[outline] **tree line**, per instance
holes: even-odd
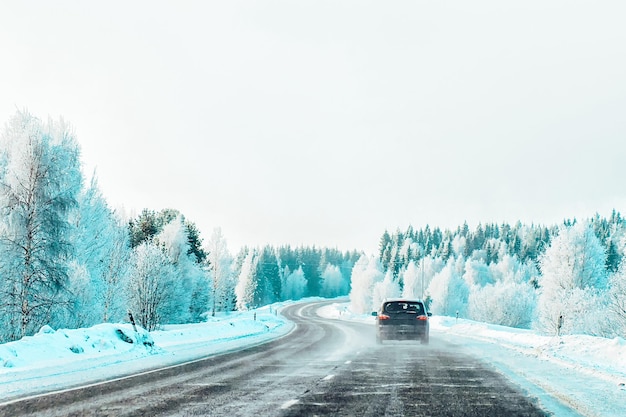
[[[425,298],[434,314],[465,317],[479,321],[521,328],[533,328],[548,333],[580,333],[604,336],[624,336],[626,332],[626,225],[620,213],[614,210],[608,218],[598,215],[585,220],[569,219],[560,224],[547,227],[539,225],[479,224],[472,231],[466,223],[453,230],[425,227],[417,230],[410,226],[405,231],[385,232],[381,236],[378,256],[358,261],[352,275],[351,304],[354,311],[365,313],[386,297],[397,296]]]
[[[383,298],[397,296],[426,298],[434,314],[453,315],[514,327],[535,328],[546,332],[579,333],[610,336],[626,334],[626,224],[616,210],[607,218],[597,215],[589,219],[564,221],[561,225],[480,224],[472,230],[466,223],[454,230],[427,227],[382,234],[379,253],[371,256],[325,248],[280,246],[244,247],[233,257],[219,228],[215,229],[206,243],[196,225],[175,209],[156,211],[145,209],[136,217],[113,211],[99,189],[95,176],[87,181],[81,170],[80,148],[72,128],[62,120],[45,122],[21,110],[6,124],[0,140],[0,343],[37,333],[42,326],[73,328],[126,320],[129,310],[143,327],[152,330],[163,324],[197,322],[228,311],[251,309],[274,302],[312,296],[333,297],[350,294],[351,309],[358,314],[372,312]]]
[[[145,209],[137,216],[127,216],[112,209],[100,191],[95,176],[88,181],[81,171],[80,148],[73,129],[63,120],[45,122],[25,111],[19,111],[6,124],[0,139],[0,342],[12,341],[37,333],[44,324],[57,328],[85,327],[99,323],[125,321],[130,311],[143,328],[152,330],[163,324],[197,322],[219,313],[256,307],[268,303],[307,296],[335,296],[348,294],[351,268],[359,254],[315,247],[244,248],[235,258],[230,253],[220,229],[215,229],[206,243],[196,225],[174,208],[157,211]]]

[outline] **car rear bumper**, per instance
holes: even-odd
[[[420,338],[428,334],[428,329],[426,326],[408,325],[378,325],[378,334],[379,338],[386,339],[396,339],[400,340],[407,339],[413,339]]]

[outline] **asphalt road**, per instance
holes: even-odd
[[[375,344],[374,329],[371,325],[319,318],[315,313],[320,304],[306,304],[287,307],[282,313],[297,323],[295,330],[282,339],[242,351],[208,358],[186,364],[84,388],[46,395],[0,407],[0,416],[230,416],[508,416],[544,416],[548,414],[536,406],[535,401],[510,383],[485,362],[464,353],[460,347],[432,336],[430,345],[424,347],[417,342],[387,342],[381,346]]]

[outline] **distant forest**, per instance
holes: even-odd
[[[385,297],[403,296],[425,298],[432,312],[521,328],[534,328],[547,333],[581,333],[605,336],[625,335],[626,327],[626,245],[624,220],[615,210],[609,218],[573,219],[554,226],[491,224],[479,225],[471,231],[466,223],[453,231],[427,227],[381,234],[379,253],[368,256],[361,252],[312,247],[268,246],[243,249],[233,257],[219,228],[214,229],[209,237],[203,236],[193,221],[175,209],[156,211],[147,209],[131,217],[113,210],[99,190],[97,178],[85,178],[81,170],[80,147],[71,128],[63,120],[46,122],[20,110],[4,127],[0,140],[0,343],[35,334],[46,324],[54,328],[85,327],[104,322],[126,321],[131,313],[142,327],[152,331],[163,324],[197,322],[236,310],[246,310],[276,302],[314,296],[331,297],[349,295],[352,312],[369,315]]]
[[[479,256],[488,265],[498,261],[505,255],[514,256],[522,263],[532,262],[539,268],[539,258],[550,245],[553,237],[559,234],[561,226],[570,227],[578,224],[578,219],[565,219],[561,225],[544,226],[531,224],[525,225],[519,222],[513,225],[505,224],[479,224],[472,231],[466,223],[453,230],[426,227],[416,230],[411,225],[404,231],[397,230],[391,234],[386,230],[380,239],[379,252],[380,260],[385,270],[392,270],[395,276],[412,261],[419,262],[424,256],[439,257],[445,262],[452,256],[459,255],[464,257]],[[619,212],[614,210],[608,219],[597,214],[593,218],[583,220],[590,225],[606,252],[606,272],[616,272],[622,260],[621,241],[625,235],[624,220]],[[462,246],[461,254],[455,251],[455,243]]]
[[[466,223],[453,230],[425,227],[417,230],[410,226],[406,231],[384,232],[380,240],[380,250],[377,259],[361,259],[355,265],[351,278],[351,306],[354,312],[366,313],[385,298],[398,296],[424,298],[434,314],[454,316],[519,328],[532,328],[548,334],[569,334],[578,333],[609,337],[626,335],[626,238],[626,230],[623,217],[614,210],[608,218],[597,215],[588,219],[569,219],[558,225],[548,226],[516,224],[480,224],[472,230]]]

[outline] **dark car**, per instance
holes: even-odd
[[[426,311],[426,307],[421,300],[401,299],[393,299],[391,300],[386,300],[382,303],[379,311],[371,314],[376,317],[377,337],[377,342],[382,343],[386,340],[420,340],[422,344],[429,344],[429,318],[432,314]]]

